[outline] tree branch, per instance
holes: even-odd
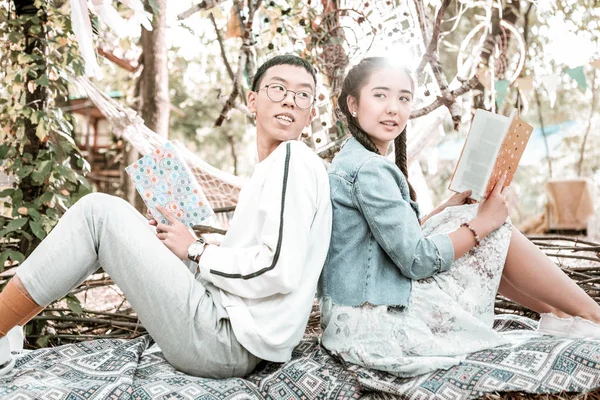
[[[584,158],[585,152],[585,148],[588,137],[592,127],[592,123],[595,113],[597,95],[596,84],[596,72],[594,69],[591,85],[592,96],[591,103],[590,114],[588,122],[584,136],[582,142],[580,150],[580,156],[578,164],[578,171],[577,175],[581,176],[582,169]]]
[[[432,36],[430,40],[425,53],[422,58],[420,63],[415,73],[416,76],[419,76],[422,72],[426,65],[431,59],[433,55],[437,56],[438,50],[438,46],[439,38],[441,30],[442,19],[445,12],[447,8],[450,4],[451,0],[444,0],[441,5],[438,11],[433,29]],[[426,37],[424,31],[422,33],[424,41]],[[420,13],[417,12],[419,20],[421,19]],[[420,0],[415,1],[419,3],[420,3]],[[419,6],[416,7],[419,9]]]
[[[188,18],[197,12],[210,9],[218,5],[224,1],[222,0],[206,0],[199,3],[193,6],[187,10],[181,13],[177,16],[178,20],[183,20]]]
[[[230,111],[235,105],[235,100],[238,95],[243,93],[243,89],[240,83],[241,76],[245,68],[249,77],[253,76],[255,68],[255,63],[254,58],[255,54],[254,49],[255,42],[252,36],[252,31],[254,16],[256,11],[260,6],[263,0],[258,0],[252,5],[252,0],[248,0],[249,5],[248,8],[249,9],[248,16],[245,26],[243,24],[243,42],[240,55],[238,61],[238,69],[234,78],[233,89],[221,112],[214,125],[216,127],[221,126]],[[235,3],[236,9],[239,9]]]
[[[228,112],[235,105],[235,100],[239,93],[238,86],[239,88],[239,83],[245,63],[246,56],[246,52],[242,51],[239,56],[238,61],[238,69],[234,78],[232,91],[224,105],[220,114],[214,124],[214,128],[215,127],[221,126],[227,117]]]
[[[212,12],[208,15],[214,27],[217,38],[219,44],[221,55],[228,73],[233,82],[235,80],[234,73],[228,60],[226,54],[223,41],[223,38],[215,20],[213,13]]]
[[[420,117],[429,113],[443,105],[449,107],[456,102],[456,98],[474,89],[479,83],[479,79],[475,76],[470,79],[466,81],[458,88],[447,93],[446,97],[438,96],[437,99],[427,106],[416,110],[412,111],[410,117],[411,119]],[[456,128],[456,120],[455,122],[455,130]]]
[[[438,85],[440,92],[440,96],[431,104],[411,114],[411,116],[418,116],[426,114],[443,105],[447,107],[451,115],[455,130],[459,129],[462,118],[462,109],[455,103],[456,97],[467,92],[461,92],[466,89],[471,90],[480,81],[473,82],[472,80],[468,81],[474,86],[463,84],[460,88],[455,91],[448,91],[448,80],[443,73],[438,50],[438,43],[440,39],[441,26],[444,14],[452,0],[443,0],[437,13],[430,41],[427,45],[427,49],[417,70],[417,74],[421,73],[427,63],[429,63],[432,69],[433,75]],[[424,42],[427,42],[427,34],[425,26],[426,17],[424,11],[422,0],[414,0],[417,11],[417,15],[420,25]]]

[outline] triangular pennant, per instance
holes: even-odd
[[[592,61],[590,65],[598,69],[600,69],[600,59],[595,59],[597,60]]]
[[[541,77],[542,84],[548,93],[551,108],[554,107],[557,95],[556,96],[559,77],[557,74],[552,74],[550,75],[546,75]]]
[[[580,66],[575,68],[569,69],[566,70],[567,74],[573,78],[584,91],[587,90],[587,84],[585,75],[583,70],[583,66]]]
[[[524,114],[529,108],[530,100],[528,96],[528,92],[524,90],[520,89],[519,88],[520,102],[521,114]]]
[[[518,88],[522,91],[532,91],[533,89],[533,77],[521,77],[516,80],[515,85]]]
[[[482,66],[477,69],[476,75],[482,85],[486,88],[491,89],[491,74],[489,68],[485,67],[486,66]]]
[[[126,32],[126,22],[112,5],[110,0],[92,0],[93,10],[99,18],[101,20],[120,38],[124,37]]]
[[[242,27],[238,13],[236,11],[235,7],[232,7],[227,23],[226,33],[225,38],[228,39],[236,37],[243,37]]]
[[[499,109],[503,102],[508,90],[510,83],[508,80],[500,80],[495,82],[496,102],[497,109],[498,107]]]
[[[92,27],[88,13],[88,6],[86,0],[71,0],[71,13],[72,29],[79,46],[80,53],[84,61],[85,71],[87,76],[101,77],[102,74],[96,58],[96,51],[93,39]]]

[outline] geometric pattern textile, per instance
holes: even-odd
[[[510,315],[496,315],[494,329],[513,338],[513,344],[501,346],[471,354],[460,364],[447,370],[439,370],[414,378],[399,378],[386,373],[362,368],[354,365],[348,369],[355,372],[366,399],[385,399],[392,398],[415,399],[476,399],[487,393],[511,392],[542,393],[581,393],[600,387],[600,340],[580,340],[561,338],[538,334],[533,331],[537,326],[537,322],[528,318]]]
[[[237,378],[222,380],[200,378],[187,375],[176,370],[165,361],[160,350],[147,335],[132,340],[104,339],[72,344],[28,352],[17,360],[15,368],[9,375],[0,378],[0,399],[22,400],[37,399],[45,400],[66,399],[201,399],[205,400],[280,399],[448,399],[474,399],[486,393],[518,391],[536,393],[583,392],[600,387],[600,341],[566,339],[540,335],[534,332],[537,322],[524,317],[499,315],[493,328],[513,338],[512,344],[470,354],[464,362],[447,370],[439,370],[413,378],[399,378],[389,374],[352,365],[344,365],[322,348],[316,338],[305,338],[294,350],[292,360],[284,364],[263,363],[251,374],[244,379]]]

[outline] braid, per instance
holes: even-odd
[[[378,149],[372,140],[368,135],[356,122],[355,118],[351,118],[347,120],[348,127],[351,133],[361,145],[363,145],[366,149],[371,151],[377,154],[381,154]]]
[[[408,179],[407,152],[407,137],[406,126],[401,134],[394,139],[395,163],[401,171],[405,177],[409,187],[410,197],[413,201],[416,201],[416,193],[413,187],[410,183]]]
[[[351,69],[344,80],[341,92],[338,98],[338,106],[342,119],[345,119],[349,130],[356,140],[368,150],[380,155],[380,152],[368,134],[361,128],[356,119],[349,110],[348,104],[348,97],[351,96],[358,102],[361,87],[364,85],[370,74],[378,68],[390,65],[386,59],[377,57],[364,58],[360,63]],[[394,142],[395,150],[395,162],[405,177],[409,187],[410,197],[413,201],[416,201],[416,192],[408,180],[407,156],[406,151],[406,127],[399,136],[395,138]],[[410,78],[414,88],[414,82],[408,70],[403,69]]]

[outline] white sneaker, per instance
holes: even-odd
[[[550,313],[541,313],[539,321],[537,331],[541,333],[555,336],[566,337],[572,337],[572,327],[574,323],[574,317],[563,318],[559,317],[554,314]]]
[[[14,366],[14,360],[12,356],[9,341],[7,336],[0,338],[0,376],[8,374],[12,370]]]
[[[588,320],[584,319],[580,317],[576,316],[573,321],[570,331],[570,336],[574,338],[600,339],[600,325]]]
[[[8,332],[6,336],[8,339],[10,350],[12,354],[18,354],[22,353],[23,349],[24,341],[24,334],[23,327],[17,325]]]

